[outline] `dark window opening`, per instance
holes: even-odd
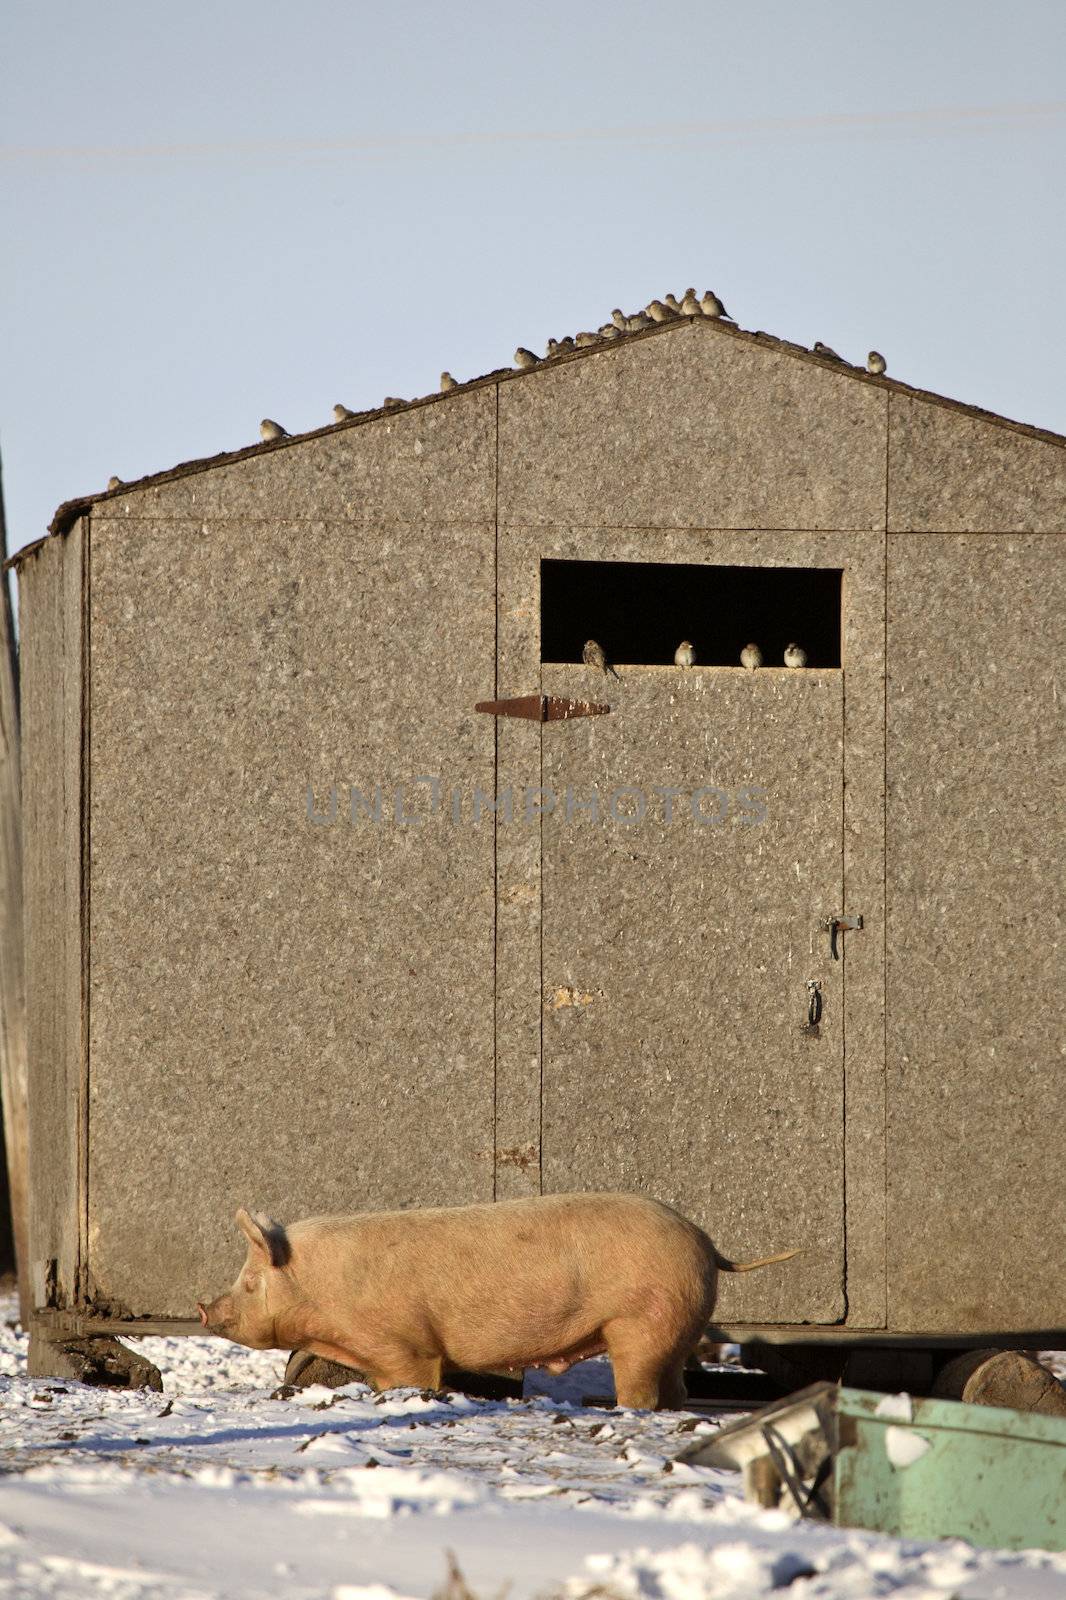
[[[604,649],[610,663],[673,665],[676,647],[685,639],[694,646],[698,666],[739,666],[741,649],[751,641],[759,645],[765,667],[782,666],[786,647],[795,642],[806,654],[808,667],[840,667],[842,569],[799,567],[753,567],[683,564],[544,560],[541,565],[541,660],[552,663],[579,663],[586,640],[595,639]]]

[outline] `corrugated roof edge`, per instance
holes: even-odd
[[[50,538],[67,533],[78,518],[95,505],[148,486],[165,483],[244,460],[263,453],[286,448],[421,407],[444,402],[488,384],[527,379],[570,362],[600,356],[639,340],[669,334],[682,326],[706,328],[718,334],[769,347],[867,383],[998,426],[1036,440],[1061,447],[1066,446],[1065,436],[883,376],[871,374],[861,368],[817,353],[805,347],[761,331],[745,330],[718,319],[687,317],[546,359],[529,369],[500,368],[443,392],[420,397],[401,405],[368,410],[322,428],[183,463],[173,468],[124,483],[118,488],[66,501],[58,507],[46,535],[15,552],[4,564],[4,570],[15,569]]]

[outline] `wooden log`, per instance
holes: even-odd
[[[275,1398],[286,1398],[297,1389],[317,1385],[335,1388],[354,1382],[367,1382],[365,1374],[358,1370],[305,1351],[295,1350],[291,1355],[286,1367],[282,1386],[275,1393]],[[445,1390],[455,1391],[480,1398],[491,1399],[522,1398],[523,1381],[512,1373],[469,1372],[465,1369],[445,1368],[443,1381]]]
[[[1001,1407],[1047,1415],[1066,1416],[1066,1390],[1051,1372],[1032,1356],[1022,1350],[986,1350],[967,1353],[946,1365],[941,1371],[934,1386],[934,1395],[980,1405]]]
[[[0,603],[0,1083],[10,1203],[21,1320],[28,1327],[30,1307],[28,1236],[28,1082],[21,830],[20,741],[17,660],[9,582],[4,573]],[[8,557],[2,482],[0,474],[0,564]]]
[[[156,1365],[112,1337],[70,1338],[52,1341],[33,1331],[30,1337],[26,1376],[69,1379],[98,1387],[163,1390],[162,1378]]]

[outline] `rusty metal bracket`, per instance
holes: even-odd
[[[861,930],[864,924],[862,915],[848,916],[841,913],[825,918],[822,923],[822,930],[830,934],[830,951],[832,960],[839,960],[840,956],[839,952],[838,939],[839,934],[849,930]]]
[[[476,703],[474,711],[497,716],[508,716],[541,722],[572,719],[609,713],[611,708],[605,704],[582,702],[539,694],[534,694],[495,701],[484,701]]]

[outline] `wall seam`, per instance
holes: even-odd
[[[81,942],[80,963],[79,1119],[78,1180],[79,1205],[78,1224],[79,1228],[76,1303],[80,1305],[88,1300],[90,1280],[88,1253],[89,1223],[89,1108],[90,906],[89,784],[90,780],[90,595],[91,517],[85,517],[81,544],[81,626],[78,644],[80,653],[80,730],[78,820],[80,839],[79,925]]]
[[[497,805],[493,810],[492,897],[492,1121],[491,1150],[492,1172],[492,1198],[494,1203],[498,1197],[499,1103],[499,894],[499,814]],[[499,698],[499,655],[500,639],[499,590],[499,383],[494,385],[495,404],[494,425],[493,607],[494,626],[493,655],[493,700]],[[500,756],[499,719],[493,716],[493,798],[498,800],[500,774]]]
[[[841,1017],[842,1125],[841,1129],[842,1221],[843,1266],[842,1285],[843,1304],[839,1320],[846,1324],[850,1313],[848,1280],[849,1272],[848,1244],[849,1232],[848,1193],[848,1086],[847,1019],[848,1000],[847,941],[841,939],[841,980],[842,994]],[[847,675],[843,649],[841,649],[841,662],[844,669],[841,674],[842,779],[840,795],[840,857],[841,911],[847,913],[849,906],[849,886],[847,872],[847,763],[848,741],[847,698]],[[846,584],[846,572],[842,577],[842,586]],[[828,915],[834,914],[831,908]]]
[[[889,1083],[888,1023],[889,831],[889,781],[888,758],[889,732],[889,544],[891,437],[892,420],[891,415],[892,395],[890,391],[886,398],[885,491],[885,525],[883,540],[883,796],[882,902],[883,922],[881,933],[882,983],[882,1026],[883,1044],[882,1089],[883,1249],[882,1255],[883,1321],[885,1328],[889,1326],[889,1129],[888,1105]]]

